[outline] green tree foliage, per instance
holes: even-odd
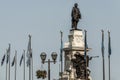
[[[37,79],[41,78],[44,79],[46,78],[47,73],[44,69],[43,71],[41,70],[37,70],[36,73]]]

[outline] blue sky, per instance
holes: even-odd
[[[47,59],[51,57],[51,53],[55,51],[59,54],[60,44],[60,30],[63,31],[64,37],[63,35],[64,42],[68,42],[68,37],[69,31],[71,28],[71,10],[75,2],[76,3],[77,2],[79,6],[82,15],[82,19],[78,24],[78,28],[87,30],[88,36],[87,35],[88,46],[93,49],[89,52],[89,56],[97,55],[101,57],[94,59],[90,62],[91,75],[93,78],[93,80],[102,80],[102,67],[101,46],[101,30],[102,28],[105,32],[105,56],[106,76],[106,80],[108,79],[108,49],[108,42],[107,31],[110,30],[111,34],[112,55],[111,56],[111,80],[119,80],[120,69],[119,71],[120,64],[118,63],[120,54],[119,55],[120,42],[119,44],[120,39],[119,37],[120,31],[119,33],[120,19],[120,9],[119,11],[120,5],[119,6],[120,2],[119,0],[18,0],[11,0],[7,1],[1,0],[0,3],[0,57],[0,61],[5,52],[8,47],[8,43],[11,43],[11,61],[12,61],[15,51],[16,50],[17,50],[18,64],[23,51],[23,49],[27,50],[28,39],[28,35],[31,34],[32,36],[32,46],[33,50],[34,66],[34,80],[37,80],[35,74],[36,76],[36,70],[41,69],[46,69],[47,71],[47,64],[43,65],[41,65],[41,60],[39,56],[41,52],[46,52],[47,54]],[[59,79],[59,55],[57,61],[56,65],[51,63],[51,79],[55,78]],[[1,67],[0,65],[0,78],[1,80],[5,80],[5,64]],[[17,67],[17,80],[21,80],[23,67],[19,67],[19,64]],[[28,69],[26,66],[26,80],[28,80]],[[11,67],[11,73],[14,73],[14,67]],[[11,74],[11,80],[14,80],[14,76],[15,75]]]

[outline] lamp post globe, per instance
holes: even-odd
[[[56,52],[52,52],[51,56],[55,64],[57,57],[57,53]]]
[[[44,64],[46,57],[47,56],[45,52],[42,52],[40,56],[42,60],[43,65]]]

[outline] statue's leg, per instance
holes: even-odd
[[[74,28],[74,22],[72,22],[72,28]]]
[[[74,21],[72,19],[72,24],[71,28],[75,27],[74,26]]]
[[[75,29],[75,22],[74,20],[74,24],[73,28]]]
[[[77,29],[77,22],[75,22],[75,29]]]
[[[72,22],[72,27],[74,30],[75,23],[76,22]]]

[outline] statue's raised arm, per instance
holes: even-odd
[[[80,18],[81,20],[81,15],[80,11],[78,7],[78,5],[79,4],[75,3],[71,13],[72,21],[72,27],[73,29],[77,29],[77,25],[79,21]]]

